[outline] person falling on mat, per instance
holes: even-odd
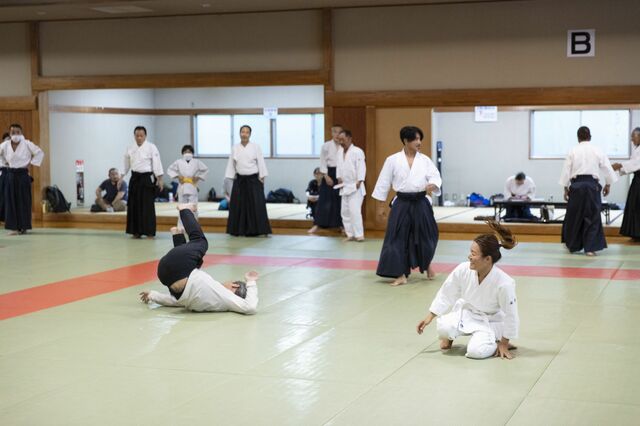
[[[517,348],[510,344],[510,340],[518,337],[519,319],[514,280],[495,265],[501,258],[500,248],[511,250],[518,243],[510,230],[493,221],[488,221],[493,233],[480,235],[475,238],[470,248],[469,261],[459,264],[447,278],[433,300],[428,315],[417,324],[417,333],[422,334],[426,326],[436,319],[438,335],[441,341],[440,346],[442,350],[451,349],[454,339],[460,336],[472,336],[468,343],[466,357],[473,359],[483,359],[493,356],[509,359],[513,357],[510,351]]]
[[[174,246],[159,262],[157,271],[158,277],[162,284],[168,287],[170,295],[165,294],[155,291],[145,291],[140,293],[140,299],[145,303],[154,302],[164,306],[177,307],[183,307],[189,310],[199,312],[220,312],[231,311],[244,314],[255,314],[258,302],[257,285],[258,273],[254,271],[245,273],[246,282],[238,281],[220,283],[200,269],[209,244],[194,214],[195,205],[189,204],[179,204],[180,218],[189,237],[189,242],[186,241],[183,230],[176,227],[171,228]]]

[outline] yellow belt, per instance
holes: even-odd
[[[184,179],[183,177],[183,183],[188,183],[193,184],[193,178],[189,178],[185,177]]]

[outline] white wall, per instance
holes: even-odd
[[[75,160],[85,160],[85,205],[93,204],[95,188],[107,177],[109,167],[117,167],[121,172],[123,167],[123,156],[127,145],[133,142],[133,128],[139,124],[147,128],[149,140],[153,140],[155,133],[155,116],[50,112],[51,183],[59,186],[66,198],[75,206],[76,195],[75,176]],[[153,108],[153,90],[86,90],[78,91],[50,92],[50,105],[98,106],[111,107]]]
[[[442,166],[443,192],[449,195],[450,200],[453,193],[467,195],[472,192],[480,193],[486,197],[496,193],[502,193],[506,178],[521,171],[534,179],[537,189],[536,196],[547,198],[552,195],[555,200],[562,200],[563,189],[558,183],[563,160],[529,160],[529,110],[516,112],[499,112],[497,122],[475,123],[473,112],[451,112],[435,113],[433,123],[433,155],[435,159],[436,141],[443,141],[443,161]],[[624,204],[629,184],[628,178],[621,178],[613,187],[607,200]],[[640,126],[640,111],[634,111],[632,115],[632,127]]]

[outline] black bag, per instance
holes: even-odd
[[[67,202],[63,194],[56,185],[45,187],[44,194],[44,200],[48,203],[49,207],[49,211],[56,213],[69,212],[71,204]]]
[[[270,191],[267,196],[266,202],[271,203],[293,203],[296,198],[290,189],[280,188],[274,191]]]
[[[217,195],[215,190],[216,189],[212,187],[208,193],[207,200],[207,201],[211,202],[218,201]]]

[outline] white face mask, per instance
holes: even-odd
[[[23,135],[16,134],[18,135],[11,135],[11,139],[14,143],[18,143],[22,141],[23,139]]]
[[[189,153],[185,153],[184,155],[183,153],[183,159],[188,162],[192,160],[193,158],[193,154]]]

